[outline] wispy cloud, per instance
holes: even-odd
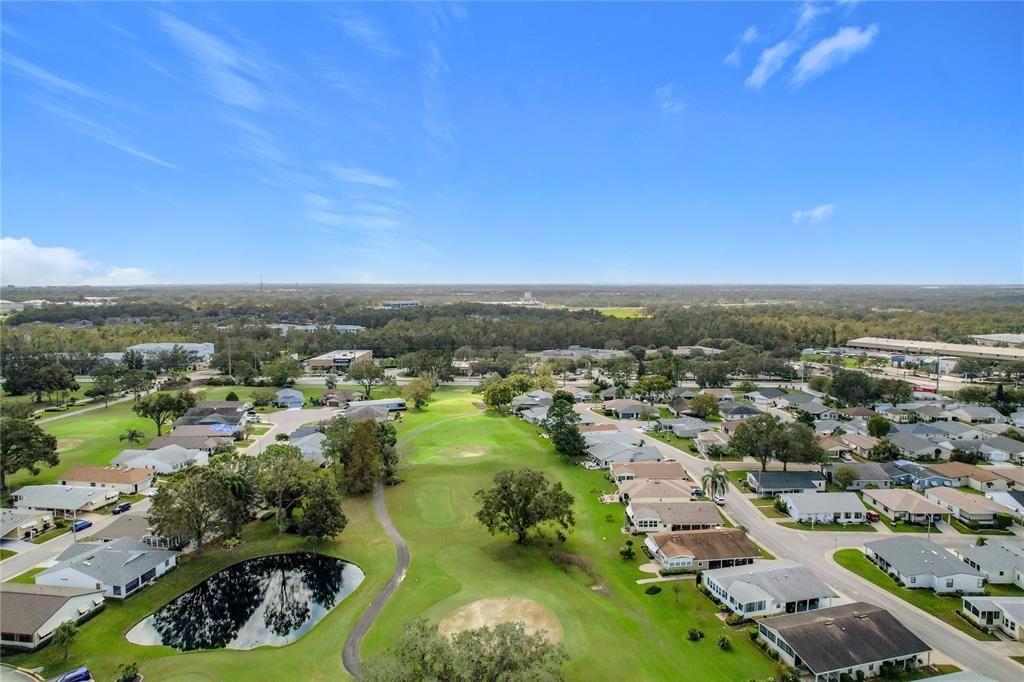
[[[231,115],[226,115],[222,117],[225,122],[239,131],[242,142],[238,149],[241,154],[248,157],[268,161],[274,164],[285,164],[289,162],[289,155],[279,144],[272,133],[240,117]]]
[[[830,218],[836,208],[835,204],[823,204],[813,208],[804,210],[797,210],[792,213],[792,220],[794,224],[809,223],[817,223]]]
[[[73,130],[94,140],[132,156],[169,169],[177,170],[179,166],[144,151],[131,141],[127,133],[122,132],[112,127],[98,122],[66,107],[50,102],[38,101],[37,105],[45,111]]]
[[[742,34],[740,42],[745,45],[755,42],[761,38],[761,36],[756,25],[750,25]]]
[[[113,98],[93,88],[69,80],[7,52],[2,55],[3,64],[12,69],[18,74],[31,80],[49,91],[63,95],[72,95],[89,99],[102,103],[111,104],[118,103]]]
[[[351,11],[337,18],[336,22],[348,38],[362,47],[371,51],[383,57],[389,58],[398,57],[402,53],[391,41],[386,32],[367,16],[359,12]]]
[[[341,181],[348,183],[366,185],[387,189],[395,189],[399,184],[395,179],[375,173],[366,169],[352,166],[340,166],[332,164],[328,164],[325,169]]]
[[[655,99],[663,116],[670,116],[681,113],[686,110],[686,103],[680,99],[675,94],[675,85],[670,83],[661,86],[655,90]]]
[[[223,103],[252,110],[261,110],[267,105],[266,96],[254,81],[259,75],[260,70],[256,62],[219,38],[165,12],[158,12],[161,28],[192,60],[205,79],[213,95]]]
[[[819,16],[828,12],[829,8],[818,2],[813,2],[809,1],[803,3],[799,11],[796,27],[797,31],[805,29]]]
[[[763,37],[758,30],[756,25],[751,25],[744,30],[739,39],[739,43],[723,60],[723,64],[730,66],[737,67],[741,66],[742,58],[743,46],[749,45],[762,39]]]
[[[313,193],[307,193],[302,196],[302,200],[305,207],[304,218],[309,221],[331,228],[345,228],[371,232],[392,230],[400,226],[401,222],[397,218],[372,212],[360,211],[358,204],[352,207],[353,211],[343,211],[336,207],[336,202],[322,195]]]
[[[866,49],[871,45],[878,33],[878,24],[872,24],[866,28],[854,26],[843,27],[833,36],[823,39],[804,53],[795,67],[792,80],[798,86],[824,73],[834,66],[844,63],[854,55]]]
[[[423,123],[425,131],[435,143],[444,146],[451,146],[455,141],[456,129],[448,114],[447,107],[447,96],[443,80],[449,69],[438,42],[430,42],[427,47],[427,55],[421,67],[423,90],[424,118]]]
[[[746,86],[753,89],[760,89],[776,73],[781,69],[785,62],[795,49],[794,44],[788,40],[783,40],[764,50],[761,54],[757,64],[745,82]]]
[[[741,66],[742,60],[742,54],[740,48],[737,47],[730,52],[723,60],[723,64],[730,66],[737,67]]]
[[[57,285],[74,286],[90,285],[95,286],[120,286],[156,283],[156,279],[146,270],[136,267],[110,266],[89,261],[81,252],[62,246],[50,247],[37,245],[29,238],[2,237],[0,241],[0,269],[3,285],[34,286],[53,286]]]

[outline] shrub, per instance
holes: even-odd
[[[750,640],[756,642],[759,634],[759,630],[757,626],[753,626],[747,629],[747,633]]]
[[[651,595],[655,595],[661,592],[663,590],[659,585],[651,584],[644,590],[646,594]]]
[[[726,651],[731,651],[732,647],[730,639],[726,635],[721,635],[718,641],[718,646],[721,650]]]
[[[745,618],[738,614],[732,613],[726,617],[726,623],[731,626],[739,625],[745,621]]]
[[[773,661],[778,661],[780,657],[779,653],[776,649],[771,649],[767,651],[769,656]]]
[[[855,674],[855,679],[856,677],[857,682],[862,682],[865,680],[866,676],[864,671],[862,670],[857,670]]]
[[[1013,519],[1011,515],[1007,513],[996,513],[994,520],[995,526],[997,529],[1004,530],[1009,529],[1013,522]]]
[[[704,638],[705,634],[702,630],[695,628],[689,628],[687,635],[688,639],[695,642],[700,640]]]
[[[853,678],[852,677],[849,673],[845,672],[841,673],[839,678],[839,682],[853,682]]]
[[[138,666],[135,662],[127,664],[120,664],[117,669],[116,673],[116,682],[134,682],[138,677]]]
[[[275,436],[275,440],[278,441],[287,441],[291,438],[288,434],[280,433]]]
[[[788,514],[788,508],[785,502],[781,498],[777,498],[774,504],[774,508],[779,512],[784,514]]]
[[[232,391],[225,396],[225,400],[227,401],[236,402],[240,400],[236,392]]]

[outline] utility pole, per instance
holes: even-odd
[[[232,366],[231,340],[229,336],[227,345],[228,361],[228,375],[233,377]]]

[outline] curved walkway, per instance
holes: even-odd
[[[361,668],[359,653],[363,641],[368,631],[404,579],[410,562],[410,554],[407,544],[395,527],[390,517],[384,501],[383,484],[379,482],[374,486],[373,503],[375,516],[397,549],[397,564],[387,583],[381,591],[372,601],[345,640],[341,654],[343,666],[356,679],[360,678]],[[424,431],[448,422],[476,415],[476,413],[449,417],[413,430],[396,443],[396,447],[400,447]]]

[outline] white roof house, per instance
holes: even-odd
[[[63,513],[69,515],[74,515],[79,512],[92,511],[112,503],[118,499],[119,493],[115,488],[65,486],[59,485],[34,485],[23,487],[13,493],[14,507],[22,509],[36,509]]]
[[[145,468],[155,469],[159,474],[170,474],[193,465],[204,465],[208,463],[209,454],[203,450],[193,449],[188,449],[176,444],[172,444],[153,450],[127,449],[123,451],[112,460],[111,464],[130,469]]]
[[[101,586],[106,597],[122,599],[132,594],[176,566],[177,551],[157,549],[143,542],[128,537],[108,542],[76,542],[56,558],[58,563],[35,576],[36,584],[64,587],[93,588]]]
[[[928,540],[912,537],[895,537],[865,543],[865,553],[879,568],[895,578],[905,586],[912,588],[929,588],[938,593],[978,593],[984,590],[984,577],[981,572],[968,565],[939,545]]]
[[[714,596],[729,607],[733,612],[748,618],[784,613],[811,611],[830,606],[836,594],[811,571],[803,565],[788,560],[766,560],[747,565],[703,571],[702,582]]]
[[[809,523],[832,523],[844,525],[864,523],[867,510],[856,494],[851,492],[813,493],[790,493],[779,496],[787,506],[788,514],[798,522]]]
[[[1013,584],[1017,570],[1024,572],[1024,548],[991,537],[985,544],[980,546],[976,545],[954,548],[954,553],[963,561],[983,574],[990,583],[999,584]]]
[[[962,610],[966,617],[982,627],[997,627],[1011,639],[1019,641],[1024,640],[1024,597],[1000,597],[980,596],[970,597],[964,596],[962,602]]]

